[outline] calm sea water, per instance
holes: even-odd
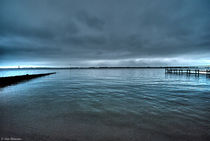
[[[0,137],[7,137],[9,136],[22,138],[26,140],[46,140],[97,141],[112,141],[120,140],[124,141],[157,140],[163,141],[174,140],[203,140],[201,141],[210,140],[210,79],[205,76],[201,75],[199,77],[182,75],[165,74],[163,69],[86,69],[82,70],[0,70],[0,76],[6,76],[47,72],[57,72],[57,74],[34,79],[29,81],[6,87],[0,89]]]

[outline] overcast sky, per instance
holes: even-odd
[[[0,0],[0,66],[70,66],[108,66],[155,66],[178,65],[210,65],[210,0]]]

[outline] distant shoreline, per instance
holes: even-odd
[[[193,68],[197,66],[168,66],[166,67],[31,67],[15,68],[0,68],[0,70],[12,69],[16,70],[21,69],[19,70],[24,69],[159,69],[174,68]],[[199,67],[198,65],[197,67]]]

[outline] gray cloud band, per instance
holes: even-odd
[[[0,3],[0,63],[5,62],[10,63],[14,62],[35,61],[56,63],[60,61],[69,64],[69,62],[75,63],[83,65],[85,61],[104,60],[121,60],[126,64],[140,65],[145,65],[147,59],[144,62],[140,61],[135,61],[136,58],[171,58],[182,56],[186,56],[192,60],[195,55],[200,58],[206,58],[206,54],[210,54],[210,20],[209,16],[210,10],[210,2],[207,0],[198,1],[194,0],[189,1],[185,0],[181,1],[153,0],[134,0],[130,1],[126,0],[106,1],[69,1],[65,0],[59,1],[50,0],[46,1],[10,1],[2,0]],[[155,64],[164,64],[161,60],[152,62]],[[124,60],[134,58],[133,61],[123,61]],[[102,64],[107,65],[105,61]]]

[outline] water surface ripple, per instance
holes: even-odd
[[[36,79],[26,82],[0,89],[0,136],[6,136],[11,135],[31,140],[72,140],[97,141],[120,140],[125,141],[154,140],[166,141],[171,140],[200,140],[204,141],[210,140],[210,78],[201,75],[200,77],[181,75],[166,75],[163,70],[159,69],[87,69],[85,70],[0,70],[0,76],[5,76],[30,73],[52,72],[56,71],[57,74]]]

